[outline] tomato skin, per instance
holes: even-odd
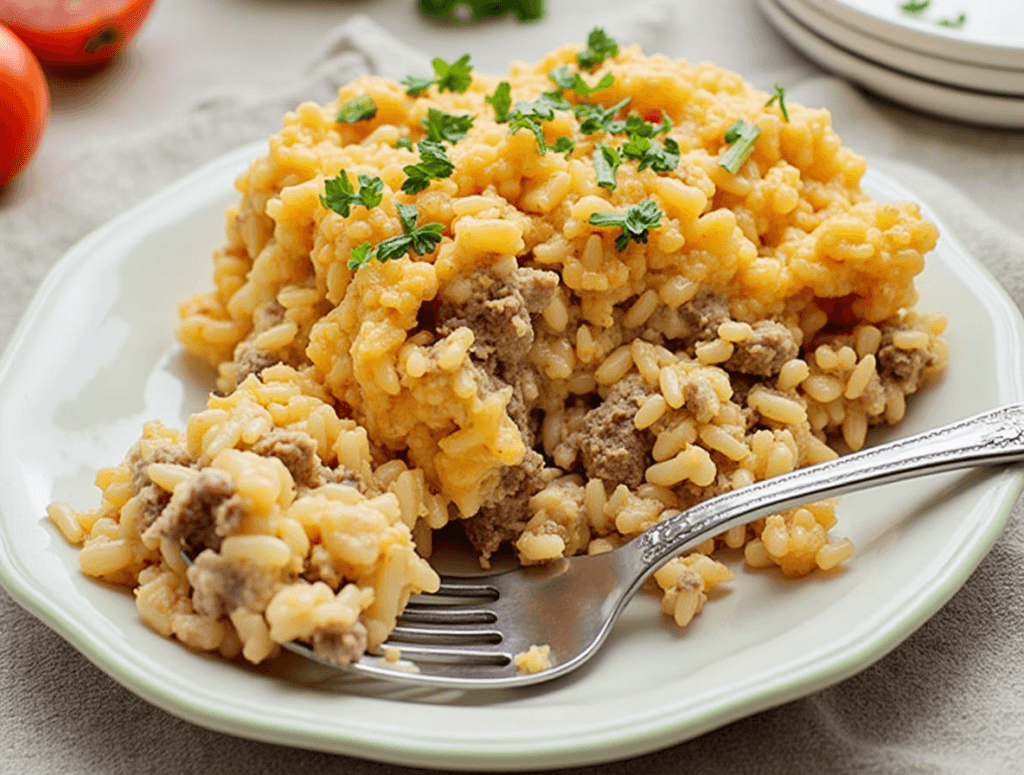
[[[23,42],[5,27],[0,24],[0,188],[11,181],[30,161],[40,142],[46,126],[49,114],[49,93],[43,73],[37,60]]]
[[[94,15],[83,20],[69,16],[64,23],[58,26],[35,23],[28,11],[18,10],[17,3],[0,1],[0,22],[6,25],[25,42],[44,66],[60,69],[69,69],[89,67],[105,63],[126,47],[136,35],[150,12],[155,0],[125,0],[123,8]]]

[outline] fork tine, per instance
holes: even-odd
[[[483,629],[461,626],[435,627],[412,627],[399,624],[393,629],[388,638],[388,644],[393,645],[413,643],[426,644],[449,644],[453,645],[463,643],[496,644],[501,643],[503,639],[502,633],[492,629]],[[403,650],[406,646],[400,646]]]
[[[465,609],[435,605],[429,605],[421,607],[407,607],[399,616],[397,621],[401,624],[476,625],[483,624],[494,624],[498,618],[494,612],[486,609]]]
[[[493,647],[489,648],[485,645],[481,646],[467,647],[448,646],[442,647],[413,644],[395,643],[388,641],[385,646],[392,645],[400,649],[401,658],[416,662],[422,662],[457,665],[492,666],[505,666],[512,662],[511,654]]]

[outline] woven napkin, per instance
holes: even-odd
[[[632,773],[834,773],[1017,773],[1024,753],[1024,522],[1018,505],[1002,537],[960,592],[904,644],[863,672],[821,692],[739,721],[672,748],[634,759],[565,771],[609,775]],[[934,121],[867,98],[841,80],[826,76],[773,33],[747,0],[635,4],[607,24],[621,41],[640,41],[646,50],[713,61],[749,75],[762,88],[785,82],[790,100],[830,107],[844,140],[921,195],[967,247],[1000,280],[1019,306],[1024,299],[1024,233],[1005,207],[993,219],[971,199],[1011,188],[1024,178],[1024,143],[1014,135]],[[142,701],[112,681],[0,591],[0,773],[338,772],[381,775],[417,770],[243,740],[194,726]],[[357,17],[331,32],[300,83],[278,93],[207,98],[177,123],[127,141],[113,142],[67,161],[67,182],[53,199],[30,198],[16,208],[0,209],[0,347],[7,341],[37,284],[68,247],[96,226],[208,160],[276,130],[282,113],[304,99],[327,101],[340,84],[365,71],[396,77],[429,71],[427,59],[364,18]],[[953,172],[945,180],[923,168]]]

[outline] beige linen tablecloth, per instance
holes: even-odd
[[[959,593],[906,642],[864,672],[810,696],[739,721],[672,748],[630,760],[570,770],[605,775],[627,773],[1024,773],[1024,521],[1018,504],[1001,539]],[[616,19],[601,20],[621,42],[641,41],[645,49],[694,60],[709,59],[740,72],[763,89],[784,83],[789,100],[829,107],[843,141],[920,194],[975,256],[984,262],[1020,306],[1024,301],[1024,208],[1019,195],[1024,176],[1024,137],[1018,134],[942,122],[867,96],[809,63],[773,32],[749,0],[633,3]],[[248,741],[208,731],[165,713],[125,691],[0,590],[0,773],[338,772],[380,775],[415,771],[406,768]],[[280,93],[206,98],[174,126],[128,142],[109,142],[67,162],[66,177],[55,196],[30,198],[14,207],[0,205],[0,345],[6,343],[38,282],[71,244],[107,219],[219,154],[272,133],[284,111],[303,99],[327,100],[339,84],[366,70],[394,77],[425,69],[425,55],[400,42],[364,18],[332,31],[301,82]],[[580,19],[583,32],[594,22]]]

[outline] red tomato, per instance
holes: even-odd
[[[60,68],[74,68],[94,66],[107,61],[124,48],[136,35],[147,16],[155,0],[27,0],[0,0],[0,23],[4,23],[28,45],[44,65]]]
[[[37,60],[21,40],[0,24],[0,187],[6,185],[29,162],[36,150],[43,134],[49,114],[49,94],[44,76]]]

